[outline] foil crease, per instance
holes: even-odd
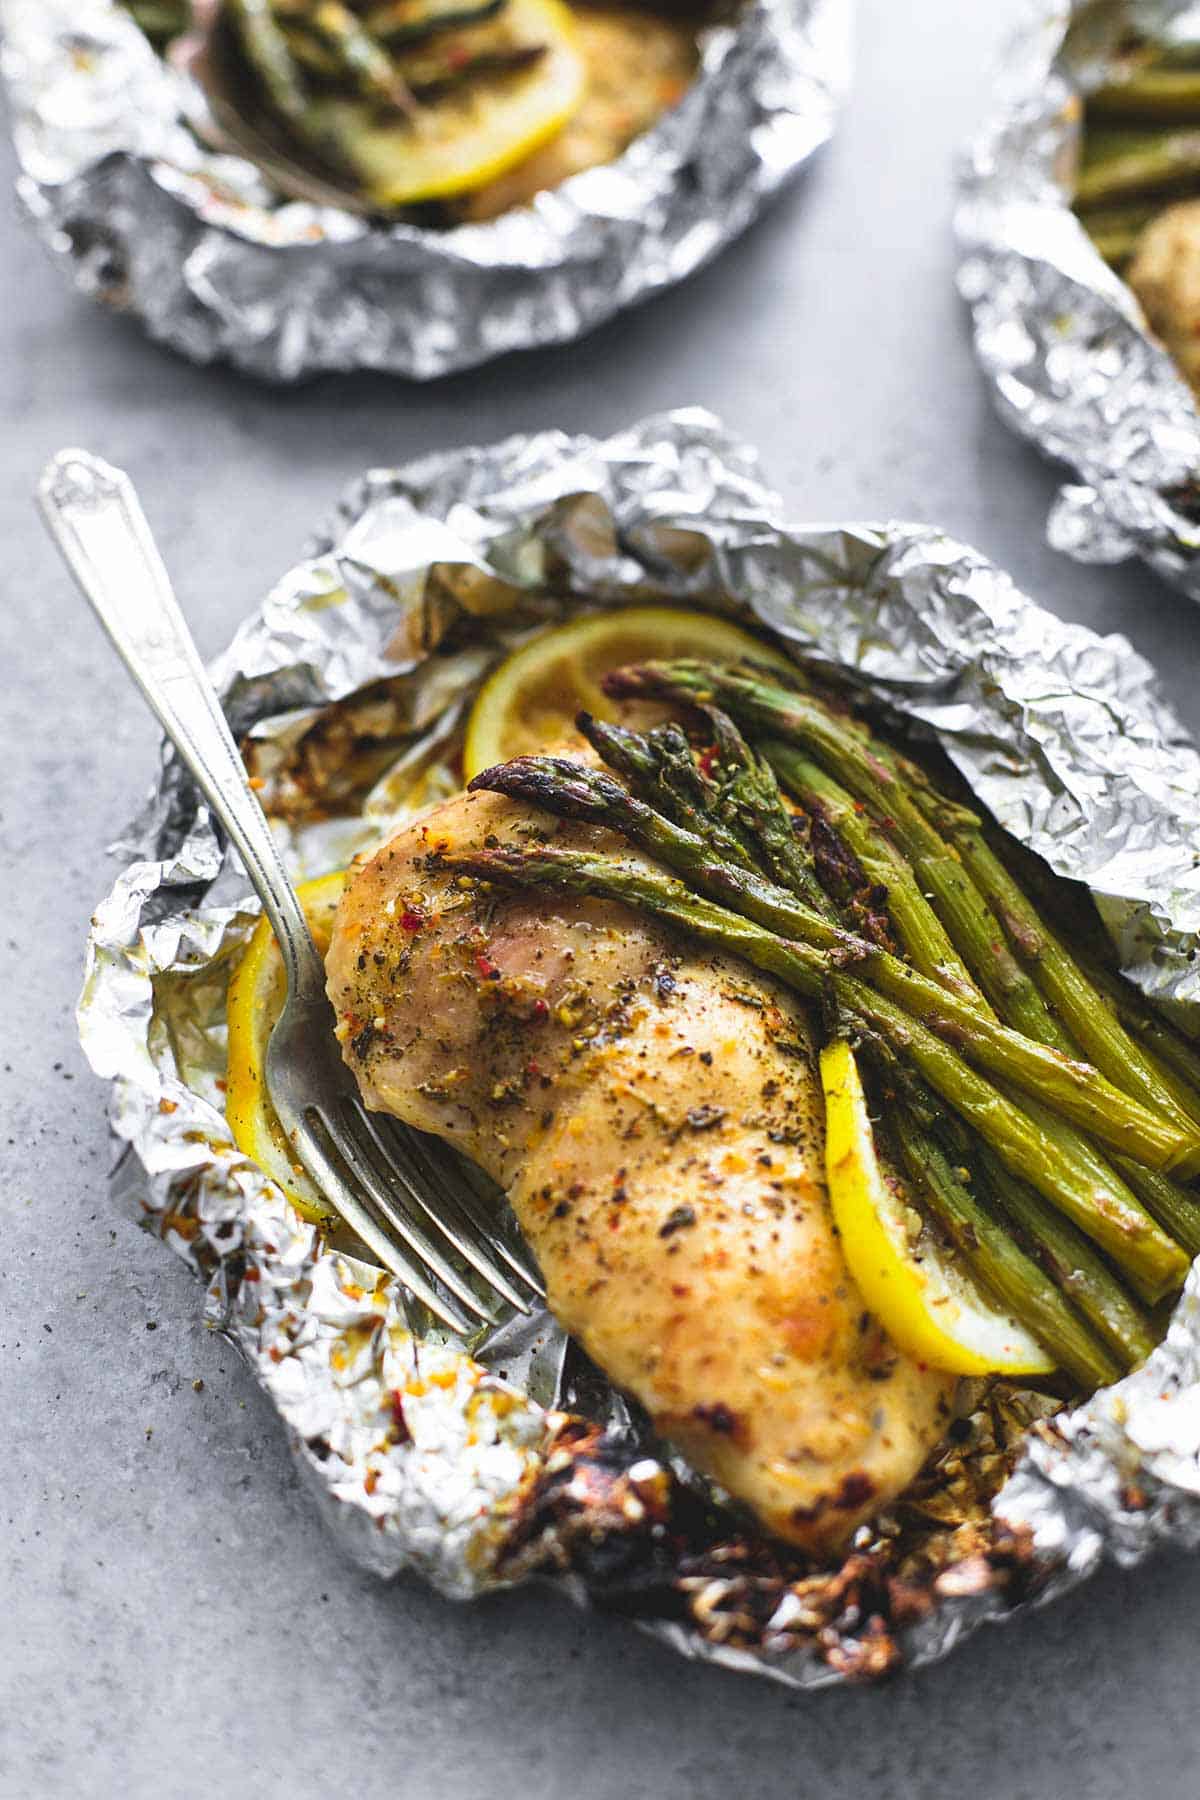
[[[1136,30],[1163,36],[1200,29],[1196,0],[1036,0],[1002,60],[995,112],[969,148],[960,175],[956,228],[961,254],[958,285],[971,310],[975,350],[1003,420],[1051,459],[1073,471],[1052,505],[1047,532],[1051,545],[1082,562],[1111,563],[1136,554],[1194,598],[1200,597],[1200,419],[1195,398],[1162,345],[1151,335],[1134,294],[1103,261],[1070,209],[1081,136],[1082,96],[1106,80],[1121,38]]]
[[[1200,761],[1131,646],[1047,615],[979,554],[924,525],[790,526],[746,447],[698,410],[654,417],[607,441],[548,433],[438,455],[357,481],[312,549],[243,625],[213,671],[232,721],[269,770],[350,708],[387,735],[398,768],[443,743],[447,719],[540,605],[570,611],[653,596],[755,617],[918,733],[934,738],[1012,834],[1092,892],[1125,968],[1183,1021],[1200,1028],[1200,903],[1193,845],[1200,840]],[[567,1449],[599,1431],[566,1417],[562,1346],[547,1320],[470,1351],[409,1317],[398,1286],[321,1239],[232,1141],[222,1111],[225,983],[258,910],[190,784],[170,757],[123,854],[130,860],[92,920],[78,1024],[92,1068],[110,1082],[120,1195],[205,1281],[209,1314],[237,1344],[282,1416],[294,1451],[339,1538],[360,1562],[384,1575],[411,1566],[458,1598],[549,1571],[573,1598],[605,1603],[568,1537],[572,1518],[596,1544],[589,1490],[615,1521],[655,1519],[670,1477],[652,1444],[615,1463],[599,1438],[590,1464]],[[1165,1340],[1144,1368],[1072,1412],[1033,1426],[993,1514],[1030,1566],[1007,1593],[977,1555],[943,1569],[898,1633],[898,1654],[912,1666],[943,1655],[982,1618],[1012,1616],[1027,1596],[1058,1593],[1110,1556],[1128,1564],[1162,1543],[1200,1544],[1200,1279],[1194,1270]],[[642,1622],[676,1650],[807,1688],[882,1670],[797,1643],[790,1626],[804,1606],[793,1590],[780,1603],[759,1647],[718,1641],[662,1608]],[[406,806],[386,774],[370,782],[341,822],[296,813],[282,831],[293,870],[309,873],[386,834]],[[745,1579],[709,1583],[715,1604],[758,1580],[752,1539]],[[437,594],[458,593],[453,629],[439,635]],[[618,1407],[603,1421],[637,1429]]]
[[[473,366],[508,351],[572,340],[622,309],[685,278],[741,233],[775,192],[828,137],[848,78],[849,0],[749,0],[737,23],[707,32],[699,75],[683,101],[609,165],[589,170],[490,223],[441,231],[368,221],[346,210],[284,199],[249,160],[207,149],[187,123],[205,111],[203,97],[186,76],[162,62],[116,0],[0,0],[1,70],[6,80],[19,165],[18,197],[44,243],[82,291],[140,318],[151,336],[201,363],[220,358],[259,376],[286,382],[323,371],[368,368],[424,380]]]

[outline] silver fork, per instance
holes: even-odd
[[[77,583],[235,848],[273,926],[287,973],[287,1000],[269,1041],[266,1074],[271,1101],[302,1165],[368,1251],[441,1321],[463,1336],[497,1320],[506,1305],[526,1313],[543,1289],[524,1258],[507,1245],[464,1179],[448,1175],[449,1152],[381,1115],[369,1115],[337,1045],[323,965],[213,688],[185,623],[131,482],[125,474],[83,451],[66,449],[48,464],[37,490],[41,512]]]

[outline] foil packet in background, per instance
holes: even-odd
[[[1162,37],[1200,35],[1200,9],[1193,0],[1037,0],[1003,60],[994,115],[972,145],[962,167],[955,224],[962,255],[958,284],[971,309],[976,350],[1001,415],[1011,427],[1075,475],[1060,490],[1047,524],[1050,544],[1082,562],[1108,563],[1136,554],[1194,598],[1200,598],[1200,417],[1197,402],[1166,351],[1151,335],[1133,292],[1104,262],[1070,209],[1082,127],[1082,97],[1108,80],[1121,42],[1134,33]]]
[[[249,160],[208,149],[187,123],[205,103],[194,83],[161,60],[117,0],[0,0],[3,69],[20,169],[18,196],[43,241],[81,290],[140,318],[151,335],[199,363],[222,358],[258,376],[286,382],[323,371],[367,368],[419,379],[434,378],[514,350],[568,341],[693,272],[744,231],[773,193],[827,140],[848,78],[849,0],[749,0],[736,22],[705,33],[700,71],[684,99],[614,162],[586,172],[487,224],[439,230],[368,220],[341,208],[285,200]]]
[[[900,1575],[883,1527],[837,1570],[799,1570],[744,1527],[712,1536],[711,1509],[604,1385],[576,1366],[545,1315],[469,1351],[410,1317],[397,1285],[320,1238],[232,1141],[223,1110],[225,987],[258,910],[185,774],[169,759],[125,855],[132,857],[93,919],[78,1023],[91,1066],[111,1083],[111,1122],[123,1149],[116,1185],[137,1217],[190,1263],[207,1285],[209,1314],[240,1348],[285,1423],[295,1455],[341,1542],[382,1576],[410,1567],[459,1598],[529,1577],[554,1578],[579,1601],[630,1611],[677,1650],[808,1688],[936,1659],[976,1623],[1083,1578],[1106,1556],[1134,1561],[1160,1542],[1200,1543],[1200,1288],[1193,1272],[1165,1342],[1145,1367],[1075,1411],[1039,1422],[991,1417],[967,1473],[941,1464],[918,1497],[916,1551]],[[605,442],[551,433],[441,454],[358,481],[309,559],[287,574],[217,662],[214,675],[299,876],[327,869],[374,842],[452,775],[452,751],[467,703],[494,659],[547,619],[654,597],[755,620],[942,746],[995,817],[1065,877],[1087,884],[1130,976],[1189,1024],[1200,1022],[1199,760],[1130,644],[1061,622],[1032,604],[985,558],[923,525],[788,526],[750,451],[703,412],[655,417]],[[999,1471],[973,1524],[953,1511],[985,1464]]]

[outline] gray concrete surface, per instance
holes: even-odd
[[[799,1697],[673,1659],[626,1628],[528,1593],[460,1611],[409,1582],[382,1588],[345,1565],[297,1488],[278,1427],[230,1350],[198,1324],[199,1295],[169,1255],[108,1209],[103,1092],[82,1066],[71,1022],[86,916],[112,875],[103,851],[145,787],[155,743],[137,699],[69,589],[33,515],[28,494],[45,455],[68,442],[89,445],[134,472],[204,649],[212,652],[296,551],[342,484],[362,466],[530,426],[608,430],[667,404],[702,401],[759,443],[796,516],[926,516],[983,547],[1053,610],[1133,637],[1195,727],[1200,614],[1142,571],[1077,569],[1043,546],[1052,477],[989,415],[953,294],[946,222],[951,154],[984,105],[990,57],[1014,7],[971,0],[863,0],[856,91],[832,151],[746,241],[691,285],[573,347],[424,389],[347,379],[281,394],[173,361],[71,295],[5,206],[0,219],[5,299],[0,314],[0,442],[3,1047],[0,1053],[0,1488],[0,1795],[27,1796],[473,1796],[499,1800],[714,1800],[723,1794],[1038,1800],[1191,1800],[1200,1790],[1195,1673],[1200,1564],[1167,1558],[1136,1574],[1108,1573],[1066,1603],[974,1640],[946,1664],[881,1691]]]

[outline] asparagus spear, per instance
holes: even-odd
[[[870,876],[887,888],[887,906],[903,945],[917,968],[942,985],[969,998],[978,994],[974,981],[916,879],[911,866],[875,824],[864,806],[798,749],[773,738],[760,746],[782,783],[811,816],[824,818],[850,846]]]
[[[630,795],[613,779],[568,758],[521,757],[477,776],[470,788],[501,792],[569,818],[582,819],[614,829],[695,884],[700,891],[773,931],[840,961],[860,965],[878,991],[932,1031],[946,1037],[968,1058],[997,1078],[1008,1081],[1135,1158],[1160,1168],[1200,1155],[1200,1140],[1167,1124],[1088,1067],[1000,1025],[986,1011],[939,986],[876,945],[840,929],[800,899],[753,872],[722,863],[702,836],[684,830]],[[1073,1147],[1077,1134],[1063,1130],[1064,1150]],[[1132,1196],[1125,1191],[1122,1205],[1137,1208]]]
[[[1162,200],[1135,199],[1115,205],[1100,207],[1085,207],[1076,202],[1075,210],[1085,228],[1094,239],[1113,240],[1133,244],[1144,229],[1162,210]]]
[[[876,879],[886,884],[889,907],[905,921],[902,933],[921,971],[985,1003],[916,882],[908,863],[876,829],[864,809],[820,770],[787,746],[767,745],[789,786],[813,816],[820,815],[867,865]],[[1057,1214],[1051,1216],[1061,1224],[1055,1268],[1060,1275],[1070,1258],[1071,1290],[1108,1342],[1123,1352],[1124,1345],[1133,1345],[1139,1358],[1153,1340],[1149,1323],[1079,1233]],[[1124,1174],[1146,1202],[1148,1210],[1191,1254],[1200,1214],[1187,1195],[1172,1183],[1126,1160]],[[637,770],[645,766],[637,734],[618,731],[618,768]],[[1042,1109],[1028,1108],[1051,1134],[1058,1122]],[[723,715],[725,733],[735,733],[739,744],[729,743],[730,756],[740,756],[738,729]],[[715,827],[711,817],[698,819],[701,833],[713,844]],[[1096,1173],[1100,1183],[1113,1182],[1113,1172],[1096,1157]],[[961,1159],[969,1150],[961,1142],[955,1147]],[[597,746],[603,755],[607,743],[601,733]],[[1031,1194],[1031,1201],[1044,1209],[1044,1202]],[[581,718],[581,728],[592,723]],[[1002,1168],[998,1174],[1011,1181]]]
[[[795,823],[784,804],[774,772],[767,761],[752,750],[731,718],[718,707],[702,708],[713,733],[715,762],[710,771],[718,792],[716,815],[727,821],[743,842],[755,846],[765,870],[779,886],[802,898],[819,913],[832,913],[828,896],[816,878],[796,834]]]
[[[372,35],[362,20],[343,0],[273,0],[278,14],[311,33],[336,62],[345,79],[362,97],[410,116],[416,109],[411,90],[386,50]]]
[[[433,47],[412,65],[406,59],[405,72],[411,95],[422,104],[432,104],[454,91],[478,80],[512,74],[530,67],[546,55],[547,45],[532,43],[479,52],[459,61],[453,47],[443,56]]]
[[[793,748],[774,741],[764,747],[789,789],[808,806],[830,813],[865,856],[872,857],[871,870],[887,884],[889,908],[900,924],[902,941],[918,969],[957,991],[987,1004],[970,971],[979,974],[1004,1023],[1071,1056],[1078,1049],[1002,941],[999,923],[955,859],[923,859],[922,871],[935,887],[953,935],[953,943],[905,859],[877,830],[865,808]],[[1099,1182],[1125,1181],[1151,1215],[1191,1257],[1200,1254],[1200,1207],[1196,1196],[1166,1176],[1127,1156],[1115,1155],[1111,1164],[1081,1140],[1075,1149],[1090,1160]],[[1052,1137],[1061,1134],[1061,1123],[1045,1108],[1026,1098],[1023,1104],[1038,1125]],[[943,807],[973,825],[976,818],[947,800]],[[919,771],[913,771],[912,790],[919,793],[927,786]],[[960,962],[954,943],[965,948],[971,968]]]
[[[1159,1335],[1151,1317],[1131,1296],[1091,1242],[1066,1217],[1008,1169],[989,1146],[970,1133],[953,1113],[946,1112],[907,1070],[899,1069],[905,1103],[926,1135],[940,1141],[953,1169],[965,1165],[969,1168],[977,1195],[1017,1236],[1125,1368],[1143,1360],[1157,1343]]]
[[[807,806],[824,806],[862,852],[877,857],[872,866],[889,887],[889,907],[899,927],[902,942],[919,970],[969,995],[979,992],[905,860],[876,830],[865,811],[818,768],[791,747],[772,741],[765,748],[787,787]],[[962,871],[951,864],[940,892],[951,897],[955,940],[965,946],[973,944],[972,967],[992,974],[991,994],[1007,1024],[1071,1054],[1076,1046],[1004,947],[997,944],[997,925]],[[1133,1159],[1116,1156],[1115,1169],[1157,1221],[1192,1257],[1200,1253],[1200,1207],[1195,1196],[1162,1174],[1143,1167]],[[1053,1134],[1054,1120],[1035,1106],[1034,1119]]]
[[[856,718],[836,711],[804,690],[778,685],[778,674],[764,674],[749,665],[721,666],[696,661],[650,662],[609,672],[602,685],[615,698],[653,697],[694,707],[717,704],[732,715],[741,728],[758,736],[799,745],[856,798],[882,817],[888,835],[902,846],[916,869],[920,856],[942,857],[946,845],[908,794],[891,755]]]
[[[983,1285],[1034,1333],[1061,1365],[1087,1386],[1106,1385],[1127,1365],[1130,1344],[1140,1359],[1144,1329],[1138,1310],[1094,1253],[1089,1253],[1101,1280],[1084,1289],[1083,1298],[1099,1316],[1102,1335],[1114,1340],[1122,1362],[1115,1363],[1080,1322],[1052,1281],[1012,1240],[1009,1230],[982,1209],[960,1180],[912,1106],[905,1106],[900,1138],[905,1157],[933,1212]],[[866,815],[813,768],[812,773],[826,803],[818,810],[828,829],[844,837],[843,826],[849,823],[853,837],[847,848],[854,857],[882,849],[883,861],[871,871],[892,890],[904,877],[916,888],[908,865],[883,842],[874,845]],[[779,884],[804,898],[812,882],[787,879],[799,856],[799,847],[775,786],[765,796],[771,821],[787,830],[787,853],[775,865]],[[715,709],[711,716],[723,765],[745,767],[751,754],[729,717]],[[938,933],[942,928],[918,890],[913,897],[925,918]],[[958,960],[947,939],[943,950],[947,964]],[[974,991],[966,970],[961,969],[964,988]],[[756,812],[745,821],[753,828],[760,823]],[[812,789],[804,797],[816,815]]]
[[[491,19],[503,10],[506,0],[482,0],[477,5],[461,0],[427,0],[426,5],[413,7],[412,0],[382,0],[381,4],[374,5],[365,15],[365,26],[370,35],[394,52],[408,48],[442,32],[477,26]]]
[[[1078,958],[1088,979],[1130,1031],[1135,1033],[1151,1055],[1160,1078],[1172,1085],[1177,1098],[1185,1106],[1195,1105],[1195,1096],[1200,1093],[1200,1048],[1166,1021],[1130,982],[1086,958]]]
[[[1200,128],[1164,132],[1135,132],[1114,130],[1088,133],[1085,154],[1076,180],[1075,201],[1081,207],[1096,206],[1151,193],[1171,194],[1200,179]]]
[[[1088,1390],[1111,1384],[1128,1364],[1129,1350],[1121,1344],[1121,1363],[1115,1362],[1073,1310],[1053,1280],[1013,1240],[1010,1234],[977,1199],[961,1174],[922,1127],[913,1111],[901,1101],[889,1110],[889,1122],[908,1176],[962,1259],[987,1293],[1030,1332],[1058,1364]]]
[[[1192,1108],[1185,1110],[1154,1064],[1105,1003],[1069,950],[1045,923],[985,839],[981,821],[961,807],[942,809],[931,789],[925,789],[920,799],[932,818],[937,816],[975,886],[998,916],[1014,949],[1031,967],[1039,989],[1067,1031],[1092,1062],[1128,1092],[1171,1119],[1196,1121],[1200,1114],[1200,1098],[1193,1097]]]
[[[1168,121],[1200,124],[1200,72],[1193,68],[1150,68],[1095,90],[1088,96],[1087,107],[1089,119],[1139,120],[1149,123]]]
[[[717,789],[696,770],[697,782],[692,782],[683,771],[674,739],[651,734],[647,739],[620,726],[603,722],[584,711],[576,717],[576,726],[609,766],[626,778],[635,794],[656,807],[663,816],[685,829],[707,837],[718,857],[736,867],[749,870],[756,868],[756,859],[749,847],[715,816]]]
[[[261,81],[271,108],[306,137],[312,138],[308,96],[300,73],[290,53],[286,39],[269,0],[228,0],[229,11],[247,59]]]
[[[1024,960],[1031,961],[1034,976],[1072,1036],[1111,1080],[1190,1134],[1197,1119],[1183,1107],[1137,1044],[1113,1017],[1065,948],[1045,929],[1037,913],[985,842],[978,815],[936,793],[921,772],[875,740],[858,721],[843,717],[810,695],[771,685],[749,670],[680,662],[619,671],[606,679],[611,691],[621,694],[647,693],[692,704],[719,702],[741,721],[801,744],[883,820],[884,827],[910,861],[919,884],[933,891],[941,911],[958,914],[964,903],[962,885],[947,849],[948,837],[983,898],[975,935],[958,948],[986,988],[990,972],[1001,977],[995,939],[1008,939]],[[999,912],[1005,931],[986,924],[988,904]]]
[[[642,910],[745,960],[814,1001],[832,999],[870,1034],[882,1037],[994,1147],[1007,1166],[1030,1182],[1101,1244],[1149,1299],[1159,1299],[1179,1286],[1189,1266],[1183,1254],[1125,1191],[1098,1187],[1091,1170],[1068,1144],[1052,1142],[1025,1113],[967,1065],[953,1046],[839,965],[839,956],[810,944],[785,938],[694,894],[682,883],[649,869],[633,867],[596,854],[550,849],[526,853],[498,849],[442,852],[436,864],[473,877],[515,887],[546,887],[611,899]]]
[[[1145,1360],[1157,1343],[1160,1335],[1151,1319],[1126,1292],[1092,1244],[1072,1223],[1030,1186],[1014,1177],[986,1146],[980,1146],[973,1160],[989,1198],[1000,1214],[1021,1232],[1031,1252],[1087,1319],[1107,1346],[1127,1368]]]
[[[293,21],[281,22],[280,27],[290,56],[298,68],[322,83],[333,84],[340,80],[341,70],[338,60],[320,40],[310,34],[303,25]]]

